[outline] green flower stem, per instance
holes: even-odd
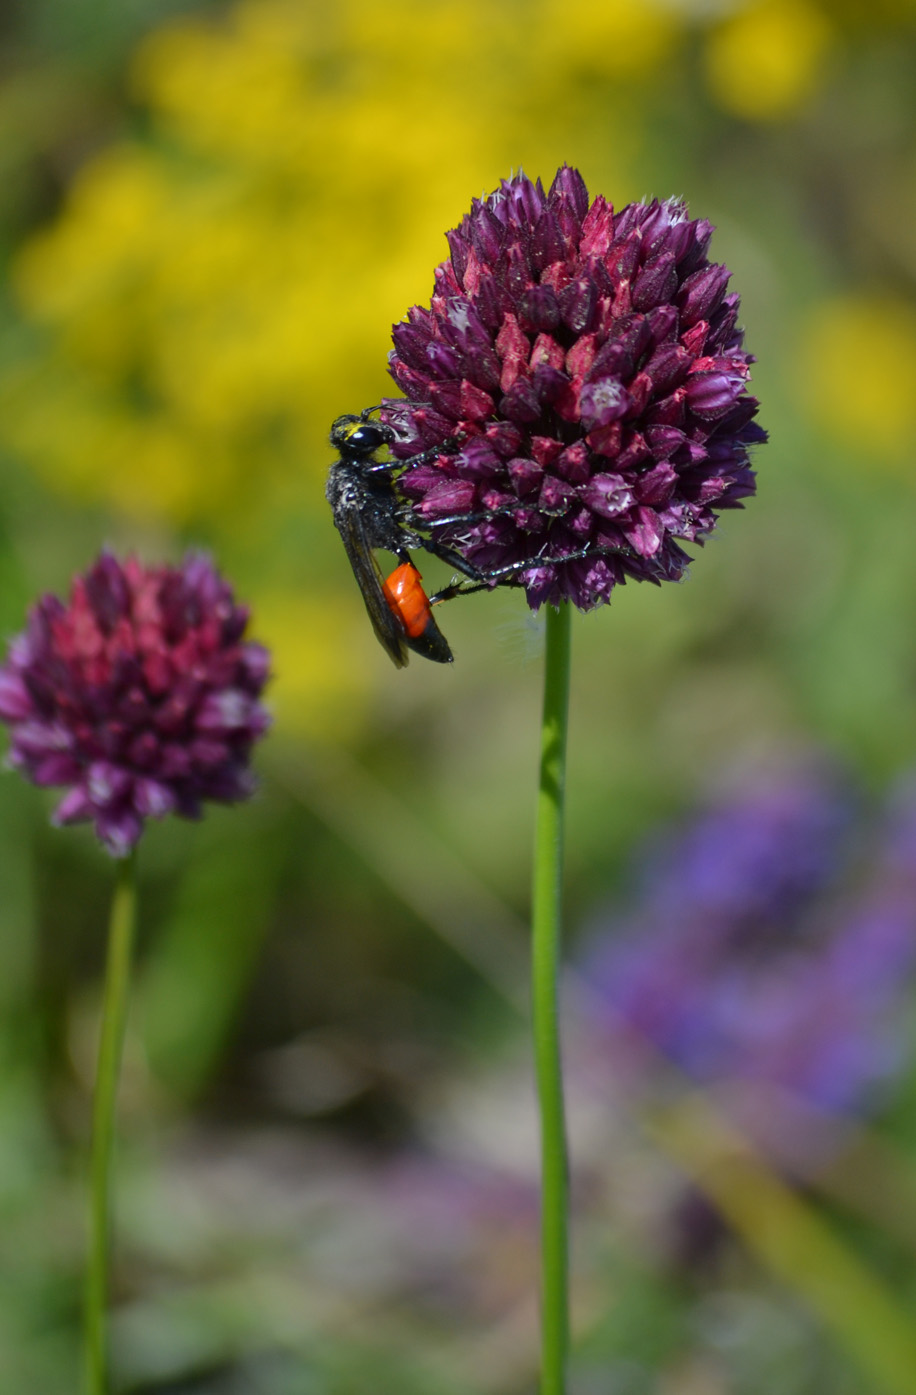
[[[533,1026],[537,1088],[540,1112],[542,1181],[541,1198],[541,1235],[542,1257],[541,1298],[542,1348],[541,1395],[563,1395],[569,1338],[568,1299],[568,1173],[559,1031],[558,992],[561,943],[561,903],[564,794],[570,658],[570,607],[566,602],[557,609],[547,607],[544,699],[540,774],[535,841],[532,922],[532,952]]]
[[[117,879],[111,910],[98,1061],[93,1107],[90,1183],[90,1228],[85,1297],[85,1346],[88,1395],[108,1395],[107,1319],[111,1220],[111,1165],[113,1153],[117,1091],[127,1011],[130,968],[136,918],[136,887],[135,856],[133,852],[118,863]]]

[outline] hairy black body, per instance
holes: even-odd
[[[407,524],[405,504],[396,495],[393,472],[402,468],[401,462],[377,460],[377,452],[392,442],[393,432],[381,422],[370,420],[371,408],[356,416],[346,414],[334,420],[329,439],[340,457],[330,468],[326,495],[376,636],[396,666],[405,666],[411,650],[435,662],[448,663],[454,659],[448,643],[431,617],[422,635],[411,635],[386,598],[382,575],[374,555],[377,549],[393,553],[401,563],[410,563],[410,550],[426,549],[466,573],[468,565],[450,550],[436,545]]]

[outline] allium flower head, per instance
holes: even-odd
[[[259,699],[268,675],[268,654],[262,646],[243,640],[248,614],[205,556],[189,554],[180,566],[146,567],[132,556],[122,563],[105,551],[87,573],[74,579],[68,603],[46,594],[32,610],[26,631],[11,642],[6,663],[0,667],[0,717],[12,730],[8,762],[37,785],[68,787],[53,816],[58,824],[90,820],[110,854],[123,857],[138,840],[145,818],[171,813],[197,818],[203,800],[234,801],[247,797],[254,787],[248,764],[251,747],[268,727],[268,716]]]
[[[689,558],[676,540],[702,542],[715,525],[717,511],[736,507],[755,490],[747,450],[767,436],[753,421],[759,403],[745,390],[751,361],[736,325],[739,296],[727,293],[728,269],[707,259],[712,224],[691,218],[680,200],[628,205],[616,213],[600,195],[592,203],[579,173],[564,165],[548,192],[521,174],[505,181],[448,235],[452,255],[438,267],[430,308],[414,307],[394,329],[390,371],[407,398],[383,403],[383,419],[399,433],[393,452],[408,463],[398,485],[436,540],[456,548],[481,571],[501,570],[501,580],[524,584],[531,607],[568,599],[584,610],[608,601],[613,587],[629,578],[658,582],[681,578]]]

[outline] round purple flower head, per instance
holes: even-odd
[[[234,801],[249,796],[254,786],[248,763],[252,745],[266,730],[270,720],[259,699],[268,675],[269,656],[263,646],[242,640],[249,616],[206,556],[189,554],[180,566],[146,567],[132,556],[122,563],[105,551],[85,575],[74,578],[68,605],[54,595],[43,596],[30,614],[27,630],[11,642],[6,663],[0,667],[0,717],[12,730],[8,762],[37,785],[68,787],[53,816],[57,824],[93,820],[99,840],[114,857],[125,856],[139,839],[145,818],[171,813],[198,818],[203,800]]]
[[[706,259],[712,224],[691,218],[680,200],[626,205],[618,214],[600,195],[591,203],[579,172],[564,165],[548,192],[521,174],[507,180],[447,235],[452,255],[437,268],[430,309],[416,307],[394,328],[390,372],[407,399],[384,402],[382,419],[397,432],[394,455],[408,462],[397,485],[435,541],[451,546],[493,581],[524,585],[531,608],[568,599],[585,611],[608,601],[614,586],[631,578],[656,582],[681,578],[689,559],[676,540],[704,541],[722,509],[739,507],[755,488],[747,450],[767,436],[753,421],[759,404],[745,389],[751,361],[736,325],[739,297],[726,292],[729,270]]]

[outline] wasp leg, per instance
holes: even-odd
[[[428,530],[485,523],[496,518],[507,518],[532,506],[520,500],[513,500],[497,507],[488,508],[431,518],[427,518],[412,507],[407,507],[399,512],[399,518],[412,528]],[[541,508],[538,513],[548,517],[561,518],[568,510],[564,507],[553,512]]]
[[[485,575],[480,569],[466,559],[452,547],[436,539],[424,539],[419,530],[426,532],[443,526],[472,525],[490,520],[497,516],[507,516],[516,511],[521,505],[506,506],[501,509],[451,515],[428,521],[411,509],[405,509],[397,515],[402,528],[421,538],[421,546],[474,580],[479,580]]]
[[[423,548],[474,582],[484,583],[485,574],[480,569],[463,557],[456,551],[433,540],[421,539]]]
[[[402,460],[395,458],[383,461],[373,461],[367,465],[366,473],[375,473],[384,471],[393,474],[409,467],[426,464],[440,455],[456,448],[461,443],[450,439],[440,445]]]
[[[505,506],[501,508],[462,513],[429,519],[411,509],[406,510],[402,516],[410,522],[414,527],[423,527],[428,529],[449,526],[468,525],[486,522],[494,517],[506,515],[516,511],[515,507]]]
[[[425,464],[441,455],[452,453],[459,449],[462,443],[458,438],[448,438],[442,442],[402,461],[396,461],[398,465],[405,467],[412,467],[418,464]]]
[[[478,569],[476,578],[463,568],[473,583],[469,585],[466,580],[456,580],[429,598],[431,604],[437,604],[456,597],[491,589],[494,584],[507,577],[569,562],[616,555],[632,555],[629,549],[618,547],[600,547],[588,546],[578,551],[552,557],[534,557],[486,571]]]

